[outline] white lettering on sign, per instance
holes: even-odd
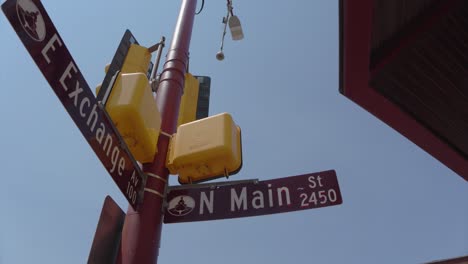
[[[79,82],[77,81],[76,80],[75,90],[73,92],[69,93],[69,98],[71,99],[73,98],[74,103],[75,107],[78,107],[78,96],[82,91],[83,93],[83,88],[80,88]]]
[[[252,191],[251,196],[248,197],[247,187],[243,187],[240,192],[240,194],[237,193],[235,188],[231,188],[231,205],[230,210],[233,212],[237,210],[248,210],[248,201],[250,197],[251,197],[250,202],[251,207],[255,209],[259,209],[264,208],[265,204],[265,196],[263,192],[259,190]],[[280,187],[276,189],[276,199],[278,206],[289,205],[291,204],[291,201],[289,188],[285,187]],[[268,194],[267,199],[269,207],[275,207],[275,201],[271,184],[268,184]]]
[[[54,47],[54,42],[57,42],[60,47],[63,45],[57,34],[54,34],[42,50],[41,52],[45,59],[48,64],[50,64],[51,60],[50,59],[47,55],[48,50],[52,49],[52,51],[55,51],[56,49],[55,45]]]
[[[88,142],[127,199],[135,210],[137,199],[134,191],[140,192],[145,178],[140,168],[126,148],[105,111],[92,92],[66,46],[49,17],[40,0],[7,0],[2,5],[2,9],[31,56],[65,108]],[[136,42],[128,30],[125,34],[125,39],[129,38],[128,42]],[[136,173],[139,180],[129,181],[132,173]]]
[[[72,76],[70,72],[72,68],[73,69],[75,74],[79,71],[77,69],[73,62],[70,62],[69,64],[60,78],[60,82],[62,86],[65,91],[68,91],[68,88],[66,84],[65,85],[65,80],[67,77],[69,78],[73,77]]]
[[[301,202],[301,207],[308,207],[311,205],[317,206],[318,205],[323,205],[327,203],[328,202],[332,202],[332,203],[337,201],[337,194],[335,190],[334,189],[330,189],[328,190],[323,190],[316,192],[311,192],[310,194],[304,193],[299,194],[302,201]]]
[[[235,189],[233,187],[231,190],[231,211],[235,211],[236,210],[235,206],[237,206],[237,210],[239,210],[242,204],[243,206],[243,210],[247,210],[247,202],[246,187],[243,187],[241,192],[240,196],[238,196]]]
[[[204,207],[206,206],[208,210],[208,211],[211,215],[213,212],[214,193],[214,192],[212,189],[210,192],[210,198],[208,199],[205,192],[201,192],[200,197],[200,206],[199,213],[200,215],[204,213]]]
[[[121,176],[125,167],[125,159],[120,156],[120,149],[118,145],[114,145],[113,138],[111,133],[106,133],[105,125],[101,122],[99,124],[99,128],[95,131],[96,124],[98,119],[97,106],[95,103],[91,110],[87,114],[84,107],[85,103],[88,107],[86,108],[89,110],[91,100],[82,94],[83,89],[77,79],[74,90],[69,92],[68,97],[73,100],[73,104],[79,112],[81,117],[84,119],[88,117],[86,122],[91,132],[95,132],[95,137],[101,145],[104,152],[110,158],[112,166],[109,171],[113,174],[118,166],[117,173],[120,177]],[[60,82],[64,90],[68,91],[70,87],[67,84],[67,80],[72,79],[73,75],[78,73],[78,69],[73,62],[70,62],[63,73],[60,78]],[[105,135],[104,144],[102,141]]]
[[[342,199],[335,171],[331,170],[323,172],[286,177],[263,181],[253,180],[225,183],[206,184],[199,186],[182,187],[184,186],[170,187],[167,195],[168,205],[164,219],[164,223],[175,223],[246,217],[305,210],[341,204]]]
[[[264,208],[264,202],[263,193],[260,191],[257,190],[252,193],[254,197],[253,196],[252,203],[252,207],[256,209]]]
[[[287,205],[290,205],[291,203],[289,191],[290,190],[286,187],[280,187],[282,188],[278,188],[277,191],[278,202],[279,206],[281,206],[283,205],[283,201],[281,193],[284,193],[284,196],[286,200]]]
[[[313,191],[309,193],[305,192],[300,194],[301,202],[301,207],[305,207],[323,205],[329,202],[337,202],[337,194],[334,189],[315,191],[313,190],[318,187],[323,187],[322,178],[319,174],[318,176],[309,176],[308,179],[308,186]]]
[[[101,148],[102,152],[109,158],[111,165],[109,168],[106,163],[105,165],[111,174],[115,172],[118,176],[122,176],[126,167],[126,160],[122,155],[118,142],[114,142],[112,131],[106,131],[105,123],[98,121],[97,103],[86,95],[82,86],[77,78],[80,73],[73,61],[70,61],[62,72],[58,81],[65,92],[68,92],[68,98],[72,102],[64,105],[71,107],[75,107],[79,115],[76,117],[82,118],[89,129],[94,135],[97,142]],[[51,64],[53,58],[52,53],[57,51],[63,44],[58,35],[54,34],[45,45],[41,51],[41,53],[48,65]],[[132,202],[136,202],[137,192],[137,188],[139,179],[134,168],[132,176],[126,187],[126,193]],[[207,201],[207,207],[212,213],[212,197],[211,200],[211,208]]]
[[[137,176],[135,171],[134,170],[131,178],[130,181],[132,181],[134,185],[137,185],[139,181],[139,178]]]
[[[80,116],[82,117],[86,117],[86,113],[83,111],[84,105],[86,102],[88,109],[90,105],[90,101],[89,98],[84,98],[81,103],[80,106],[79,110],[80,112]]]
[[[316,186],[323,187],[321,180],[322,180],[321,176],[317,176],[317,178],[314,177],[316,176],[310,176],[309,175],[308,180],[310,184],[308,185],[310,189],[311,187],[312,189],[318,187]],[[318,186],[317,184],[318,182]]]

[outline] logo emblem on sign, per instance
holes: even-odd
[[[36,41],[40,42],[44,40],[46,34],[45,23],[41,14],[39,10],[35,4],[30,0],[18,0],[16,6],[17,14],[20,22],[23,28],[30,37]]]
[[[168,211],[171,215],[176,216],[184,216],[192,212],[195,206],[195,202],[193,198],[189,196],[183,195],[179,195],[181,196],[177,196],[170,200],[169,204],[168,205]]]

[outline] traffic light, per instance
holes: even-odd
[[[152,162],[154,157],[157,152],[157,142],[160,131],[161,123],[161,117],[155,102],[147,76],[148,67],[150,66],[151,54],[147,48],[135,44],[131,44],[126,55],[119,73],[117,73],[115,81],[112,86],[105,105],[106,110],[120,134],[129,148],[135,159],[142,163]],[[97,88],[97,94],[99,94],[99,85]]]
[[[208,117],[209,111],[210,88],[211,84],[211,78],[207,76],[195,76],[197,79],[199,83],[198,99],[197,103],[196,120]]]
[[[209,107],[210,88],[211,82],[211,78],[207,76],[194,76],[187,72],[185,78],[184,92],[182,97],[179,110],[178,126],[187,123],[200,119],[208,117]]]
[[[241,169],[242,163],[242,156],[241,133],[240,127],[235,124],[230,114],[226,113],[216,115],[181,125],[171,139],[166,164],[171,174],[179,174],[179,182],[183,184],[200,182],[235,174]]]
[[[196,120],[197,104],[199,92],[199,83],[196,77],[189,73],[185,73],[184,92],[180,103],[178,121],[178,126],[187,123],[191,122]]]

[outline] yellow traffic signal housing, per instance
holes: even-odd
[[[199,84],[198,80],[194,76],[189,73],[186,73],[185,77],[184,92],[180,104],[178,122],[178,126],[187,123],[191,122],[196,120],[197,105],[198,101],[199,88]]]
[[[131,44],[131,45],[126,56],[122,67],[120,71],[122,73],[133,73],[137,72],[146,73],[148,69],[151,59],[151,54],[147,48],[136,44]]]
[[[161,116],[159,112],[150,87],[146,74],[151,59],[151,55],[147,48],[132,43],[129,49],[120,72],[115,81],[105,107],[114,124],[127,145],[135,159],[142,163],[152,162],[157,151],[157,142],[160,131],[161,123]],[[97,89],[101,88],[98,85]]]
[[[171,174],[179,174],[179,182],[183,184],[200,182],[237,173],[241,168],[242,162],[241,130],[234,122],[231,116],[227,112],[181,125],[171,139],[169,149],[166,165]]]
[[[161,118],[150,88],[147,77],[144,73],[131,73],[127,74],[121,74],[114,85],[110,96],[106,105],[106,109],[119,132],[129,148],[135,159],[143,163],[152,162],[157,151],[157,142],[161,125]]]

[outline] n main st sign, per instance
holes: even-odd
[[[262,181],[256,181],[226,182],[221,185],[211,184],[171,187],[167,196],[167,206],[164,219],[165,223],[189,222],[264,215],[310,209],[342,204],[342,199],[335,170],[327,171]]]

